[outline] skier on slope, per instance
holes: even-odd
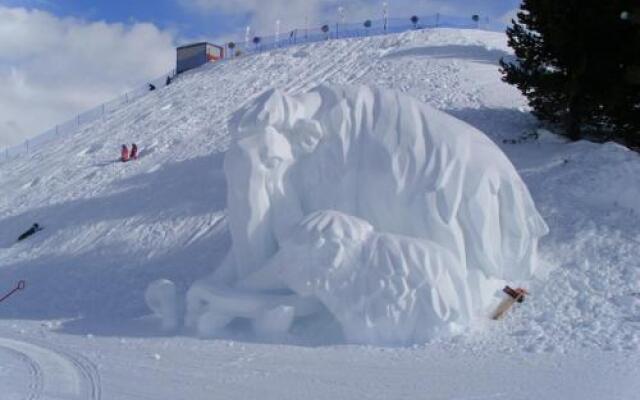
[[[34,223],[31,228],[26,231],[19,236],[18,241],[21,241],[31,236],[37,232],[42,230],[43,228],[40,227],[38,223]]]
[[[129,161],[130,155],[129,156],[129,151],[126,145],[124,143],[121,148],[121,157],[120,161],[125,162]]]
[[[131,147],[130,158],[131,160],[136,159],[138,158],[137,152],[138,154],[138,148],[136,144],[134,143],[132,143]]]

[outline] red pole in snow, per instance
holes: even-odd
[[[4,301],[16,292],[24,289],[26,285],[26,283],[24,280],[20,280],[15,288],[14,288],[9,292],[7,294],[0,298],[0,302]]]

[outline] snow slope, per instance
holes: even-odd
[[[637,154],[615,144],[567,143],[544,131],[517,144],[502,143],[536,132],[538,126],[517,90],[500,82],[496,59],[510,56],[502,34],[467,30],[439,29],[389,36],[318,43],[212,65],[185,74],[167,88],[155,92],[86,126],[79,132],[21,159],[0,163],[0,286],[6,290],[19,279],[26,279],[28,288],[0,305],[0,386],[10,398],[103,398],[107,399],[168,398],[375,398],[496,399],[516,396],[526,399],[634,399],[638,391],[640,325],[640,161]],[[226,186],[221,164],[230,140],[226,122],[233,112],[270,86],[297,95],[321,83],[360,83],[401,90],[480,129],[502,147],[523,178],[551,232],[540,243],[541,256],[554,268],[545,279],[530,286],[531,297],[502,323],[487,322],[477,332],[402,350],[331,344],[317,325],[295,346],[259,344],[239,325],[224,340],[202,341],[182,335],[162,337],[158,322],[145,317],[144,289],[153,279],[170,278],[182,296],[192,282],[220,264],[231,243],[225,218]],[[134,141],[141,147],[141,159],[134,163],[115,163],[120,145]],[[15,238],[35,221],[46,229],[25,242],[14,244]]]

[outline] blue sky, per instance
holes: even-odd
[[[303,27],[307,16],[311,27],[337,21],[337,7],[344,7],[347,23],[382,18],[382,0],[93,0],[0,0],[0,125],[0,148],[17,144],[104,102],[112,99],[137,86],[143,86],[151,79],[164,76],[175,66],[175,46],[193,41],[207,40],[215,42],[243,41],[246,26],[250,24],[252,33],[265,37],[274,34],[276,20],[280,20],[281,32]],[[442,14],[462,17],[477,14],[495,21],[503,19],[517,8],[519,0],[388,0],[389,16],[407,18],[413,14],[424,15]]]

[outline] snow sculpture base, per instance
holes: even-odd
[[[165,279],[161,279],[151,283],[145,292],[145,299],[148,306],[162,321],[162,329],[167,332],[175,330],[178,326],[178,318],[179,320],[177,293],[176,287],[174,283]]]
[[[383,344],[410,344],[463,330],[476,317],[485,315],[491,298],[505,280],[528,280],[536,274],[537,242],[548,231],[520,177],[504,154],[482,133],[459,120],[398,92],[367,87],[319,87],[304,95],[290,96],[274,89],[237,112],[229,125],[234,140],[225,158],[225,172],[228,184],[228,217],[233,243],[229,256],[215,273],[192,286],[187,295],[186,324],[204,336],[215,335],[236,317],[250,319],[258,336],[284,336],[299,316],[331,317],[339,323],[347,342]]]

